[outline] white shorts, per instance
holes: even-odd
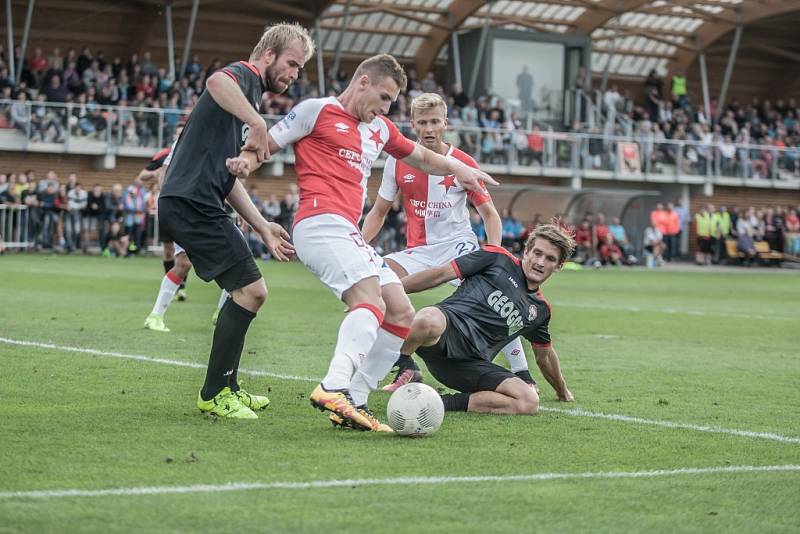
[[[424,245],[389,254],[385,258],[394,261],[404,268],[409,275],[434,267],[443,265],[458,257],[475,251],[480,248],[476,236],[469,237],[465,236],[451,241],[430,245]]]
[[[374,276],[378,278],[381,286],[393,283],[401,283],[397,276],[374,250],[371,246],[365,243],[358,228],[341,216],[332,214],[322,214],[304,219],[295,225],[293,232],[293,241],[297,257],[312,272],[340,299],[343,293],[361,280]]]

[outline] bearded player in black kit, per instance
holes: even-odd
[[[256,410],[265,409],[269,402],[266,397],[247,393],[238,386],[237,373],[246,333],[267,295],[266,285],[252,256],[246,240],[224,208],[226,200],[261,238],[274,258],[285,261],[294,253],[288,234],[279,225],[267,222],[255,207],[235,171],[240,152],[253,151],[259,163],[269,158],[266,121],[258,114],[263,92],[283,93],[297,78],[299,71],[314,52],[314,44],[305,28],[299,25],[283,23],[268,27],[247,61],[234,62],[208,78],[206,89],[194,109],[174,150],[159,199],[158,209],[161,232],[164,238],[178,243],[187,253],[199,277],[205,281],[213,280],[232,295],[220,310],[216,324],[205,381],[196,402],[200,411],[227,418],[257,419]]]
[[[501,247],[488,246],[481,250],[456,258],[448,264],[411,275],[402,280],[407,293],[418,292],[458,278],[464,281],[455,293],[437,305],[421,309],[416,315],[408,338],[401,351],[405,356],[416,352],[425,362],[431,374],[441,383],[459,393],[442,395],[446,410],[514,414],[533,414],[538,410],[539,397],[527,372],[515,374],[491,361],[498,351],[517,336],[522,336],[532,343],[538,367],[561,401],[572,401],[573,397],[561,373],[558,357],[552,346],[548,329],[551,312],[550,304],[543,297],[540,287],[574,253],[575,243],[573,237],[563,227],[549,224],[537,227],[527,240],[521,262]]]

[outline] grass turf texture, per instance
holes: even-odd
[[[306,400],[314,383],[243,375],[249,390],[268,393],[273,403],[257,422],[220,421],[201,416],[193,406],[204,370],[0,343],[1,440],[7,456],[0,466],[0,491],[83,489],[374,478],[532,474],[800,464],[800,444],[547,413],[528,418],[449,413],[440,431],[431,438],[418,440],[336,430]],[[800,472],[783,473],[722,473],[630,479],[594,479],[367,486],[319,489],[272,489],[211,493],[0,500],[0,532],[152,532],[232,530],[281,531],[386,531],[391,530],[462,531],[792,531],[800,525]],[[753,271],[737,273],[678,273],[607,270],[558,273],[542,290],[555,306],[551,331],[568,384],[578,400],[572,405],[557,403],[552,389],[542,382],[543,407],[574,408],[652,419],[800,436],[800,367],[797,362],[799,286],[796,275]],[[0,259],[0,336],[206,364],[213,329],[209,321],[218,300],[217,287],[190,279],[188,302],[173,304],[166,316],[170,334],[142,330],[164,271],[158,259],[113,260],[97,258],[8,255]],[[241,367],[310,378],[325,374],[343,306],[299,264],[261,264],[271,291],[267,305],[250,327]],[[442,288],[413,297],[416,308],[439,301],[450,289]],[[384,419],[387,395],[376,391],[371,406]]]

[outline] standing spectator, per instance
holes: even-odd
[[[39,193],[39,204],[41,208],[43,216],[43,224],[41,238],[41,245],[45,248],[52,248],[54,237],[57,233],[58,221],[58,212],[56,206],[56,200],[58,193],[58,183],[47,181],[45,190]]]
[[[505,208],[502,213],[501,222],[502,220],[502,242],[503,246],[512,248],[512,250],[516,250],[521,247],[521,238],[523,230],[523,226],[512,214],[508,208]]]
[[[576,229],[575,234],[576,247],[574,256],[576,262],[583,264],[589,261],[594,256],[592,244],[592,230],[590,220],[587,218],[580,223]]]
[[[784,244],[784,222],[782,212],[782,208],[778,214],[772,207],[768,207],[764,216],[765,234],[765,239],[769,244],[771,250],[780,252],[784,251],[783,242]]]
[[[83,226],[84,230],[83,241],[83,249],[85,253],[89,244],[90,234],[97,233],[99,246],[101,251],[105,249],[105,220],[106,216],[105,211],[105,202],[103,190],[101,184],[95,184],[87,197],[87,205],[84,214],[84,222]]]
[[[124,198],[124,227],[131,240],[130,247],[131,252],[137,252],[142,246],[142,231],[145,225],[146,209],[146,194],[138,176],[131,185],[127,188]]]
[[[654,210],[651,212],[650,217],[651,226],[658,231],[662,239],[662,240],[668,231],[669,221],[669,215],[668,211],[664,209],[664,203],[658,202]],[[669,259],[668,255],[665,259]]]
[[[676,212],[672,203],[667,203],[666,230],[663,234],[667,248],[667,260],[672,261],[678,259],[680,252],[680,234],[681,228],[680,215]]]
[[[711,231],[713,258],[713,262],[718,264],[727,258],[727,250],[725,242],[731,234],[731,223],[730,214],[725,206],[720,206],[717,211],[713,211],[713,207],[710,205],[711,215]]]
[[[697,238],[696,265],[710,265],[711,261],[712,241],[712,226],[710,209],[713,210],[713,206],[704,206],[695,215],[695,223]]]
[[[67,253],[71,253],[76,248],[85,246],[81,239],[82,233],[82,221],[83,213],[87,206],[88,198],[88,194],[82,187],[80,183],[76,183],[74,188],[67,192],[67,209],[65,213],[65,240]]]
[[[470,208],[470,224],[473,232],[476,236],[480,244],[486,244],[486,237],[485,226],[482,218],[478,212]]]
[[[686,107],[687,101],[687,82],[682,68],[678,68],[672,79],[672,90],[671,88],[673,102],[677,105],[682,108]]]
[[[785,224],[785,232],[786,246],[785,250],[788,254],[795,255],[800,255],[800,216],[798,216],[798,210],[794,209],[790,209],[786,217]]]
[[[683,206],[682,201],[677,197],[673,204],[673,211],[677,213],[680,221],[680,230],[678,236],[677,254],[680,256],[686,252],[687,247],[684,241],[688,236],[688,231],[691,220],[691,217],[687,208]]]

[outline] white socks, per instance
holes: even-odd
[[[151,313],[153,314],[164,315],[164,314],[172,301],[182,281],[170,271],[163,278],[157,299]]]
[[[337,342],[327,375],[322,381],[323,387],[328,390],[345,389],[349,387],[355,369],[359,367],[375,343],[378,333],[380,322],[374,313],[367,308],[359,307],[350,311],[342,322],[340,326]]]
[[[358,367],[350,384],[350,392],[355,406],[366,405],[369,392],[377,388],[378,383],[388,374],[399,355],[404,339],[381,328],[377,332],[377,339],[362,365]]]
[[[526,357],[520,337],[517,337],[501,349],[510,364],[511,370],[514,374],[518,371],[529,369]]]

